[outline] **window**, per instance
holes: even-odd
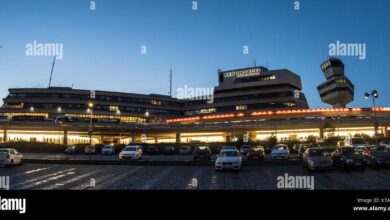
[[[119,110],[119,107],[117,106],[109,106],[109,110],[111,111],[115,111],[115,112]]]
[[[151,100],[151,104],[154,105],[161,105],[161,101],[159,100]]]
[[[237,111],[244,110],[246,110],[247,109],[247,105],[237,105],[236,108]]]

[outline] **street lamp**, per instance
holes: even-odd
[[[88,103],[88,107],[87,111],[90,115],[89,128],[89,160],[93,159],[92,158],[92,130],[93,132],[92,123],[93,110],[94,104],[91,102]]]
[[[60,107],[58,107],[57,110],[58,113],[62,112],[62,108]]]
[[[365,92],[364,97],[366,99],[368,99],[371,95],[373,106],[374,116],[373,120],[374,124],[374,131],[375,141],[378,133],[377,132],[378,126],[376,112],[376,108],[375,99],[379,97],[377,90],[372,90],[371,93]]]
[[[34,111],[34,107],[32,105],[30,108],[31,113],[32,112]]]

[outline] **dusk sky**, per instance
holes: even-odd
[[[192,0],[96,0],[96,10],[90,10],[90,0],[17,0],[0,0],[0,98],[6,97],[8,88],[19,87],[47,87],[53,56],[26,56],[26,45],[35,41],[39,43],[57,43],[63,45],[63,59],[56,61],[52,86],[72,86],[79,89],[91,89],[151,94],[149,93],[168,94],[169,88],[169,71],[171,63],[173,67],[173,95],[176,96],[176,89],[183,86],[209,88],[217,85],[217,69],[227,70],[252,66],[255,58],[258,65],[266,66],[270,69],[289,69],[302,77],[303,90],[311,107],[330,107],[320,101],[316,86],[325,81],[319,65],[329,57],[329,45],[338,41],[345,43],[360,43],[366,45],[366,58],[361,60],[356,56],[339,56],[345,64],[345,73],[355,85],[355,100],[349,106],[371,107],[371,102],[363,99],[364,92],[377,89],[379,93],[378,106],[390,106],[389,66],[390,62],[390,0],[300,0],[300,10],[294,10],[294,0],[197,0],[198,10],[192,10]],[[246,44],[249,48],[249,54],[243,54],[243,48]],[[147,49],[147,54],[140,54],[143,44]]]

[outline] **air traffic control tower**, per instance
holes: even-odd
[[[321,64],[321,68],[326,78],[326,82],[320,84],[317,88],[322,101],[333,106],[335,108],[344,108],[349,103],[353,101],[354,97],[354,86],[350,80],[344,75],[344,66],[343,62],[339,59],[335,58],[330,58]]]

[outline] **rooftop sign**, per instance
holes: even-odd
[[[241,77],[245,77],[261,75],[259,74],[263,71],[261,67],[256,67],[254,68],[238,70],[235,70],[223,72],[222,71],[224,78],[236,77],[238,78]]]

